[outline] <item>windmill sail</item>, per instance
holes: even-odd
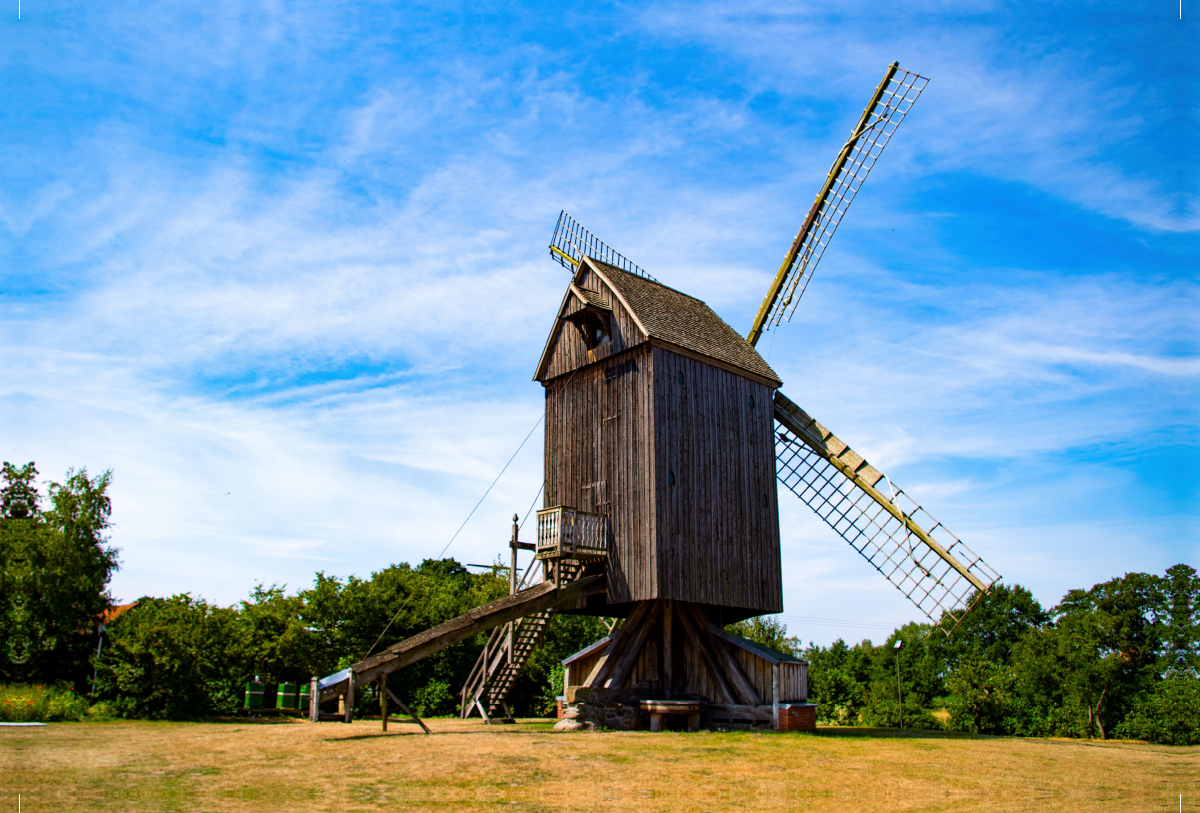
[[[563,210],[560,214],[549,249],[552,257],[562,265],[572,271],[576,269],[583,256],[588,256],[644,278],[656,281],[651,275],[598,239]]]
[[[977,600],[1001,577],[943,525],[847,445],[778,391],[774,403],[777,426],[777,468],[779,481],[801,499],[948,635]]]
[[[928,82],[927,78],[899,69],[898,63],[893,63],[834,162],[824,184],[794,240],[756,316],[747,338],[752,345],[756,344],[764,331],[790,318],[841,219],[887,143]]]

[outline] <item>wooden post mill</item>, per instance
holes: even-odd
[[[750,344],[702,302],[667,286],[586,256],[568,286],[534,378],[545,386],[545,510],[538,513],[538,556],[556,576],[558,568],[605,576],[606,591],[559,607],[558,611],[626,619],[612,635],[568,661],[564,698],[570,711],[608,726],[628,727],[640,719],[640,705],[698,715],[702,706],[715,721],[773,722],[780,701],[788,708],[806,701],[804,663],[724,633],[724,624],[782,610],[782,578],[776,497],[773,398],[780,379]]]
[[[815,707],[808,701],[806,663],[726,631],[731,622],[783,611],[778,502],[780,484],[799,498],[947,635],[1000,576],[901,488],[782,393],[780,379],[754,348],[763,334],[789,320],[838,224],[868,173],[928,80],[892,64],[842,147],[744,338],[703,303],[657,281],[562,212],[550,247],[551,255],[572,273],[534,375],[545,391],[544,509],[538,512],[535,542],[520,541],[515,516],[512,530],[510,595],[407,639],[311,686],[311,719],[351,719],[355,687],[377,681],[387,727],[388,700],[412,716],[386,685],[386,674],[488,629],[491,635],[461,691],[461,716],[477,713],[487,721],[512,719],[505,698],[557,612],[615,618],[608,635],[564,661],[563,726],[591,723],[617,729],[749,725],[796,731],[815,727]],[[535,556],[519,579],[517,555],[524,549]],[[338,698],[341,714],[321,714],[320,705]]]

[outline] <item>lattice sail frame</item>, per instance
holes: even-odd
[[[947,635],[1001,577],[962,541],[864,459],[779,392],[775,401],[777,424],[777,474],[779,481],[813,510]]]
[[[828,244],[850,204],[884,148],[927,84],[929,79],[893,66],[832,165],[825,184],[818,195],[799,235],[799,247],[793,244],[785,260],[782,283],[766,315],[756,322],[751,341],[755,343],[762,330],[776,326],[782,321],[789,321]]]
[[[597,238],[563,210],[560,214],[549,249],[552,257],[562,265],[572,271],[576,269],[585,255],[620,268],[628,272],[653,281],[658,281],[631,261]]]

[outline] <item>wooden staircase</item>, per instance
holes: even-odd
[[[540,646],[553,619],[555,608],[551,607],[509,622],[494,630],[462,689],[461,717],[465,719],[477,710],[486,721],[514,722],[507,704],[507,698],[532,653]],[[583,565],[579,561],[560,559],[550,565],[554,572],[551,581],[563,588],[578,580],[583,572]],[[525,580],[542,563],[535,561],[526,572]]]

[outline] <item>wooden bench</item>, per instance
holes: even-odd
[[[641,712],[650,715],[650,731],[655,732],[663,731],[663,716],[668,714],[675,715],[687,715],[688,732],[700,731],[700,712],[701,702],[694,701],[642,700],[639,704]]]

